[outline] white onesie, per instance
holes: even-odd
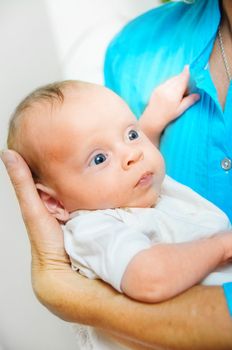
[[[90,211],[78,211],[72,214],[72,218],[65,224],[64,231],[65,249],[70,257],[73,268],[89,278],[100,278],[121,292],[120,284],[127,265],[137,253],[157,243],[174,243],[194,240],[211,235],[219,231],[229,229],[231,225],[227,217],[221,210],[189,188],[180,184],[166,175],[162,188],[160,199],[155,208],[137,208],[113,209]],[[205,284],[221,284],[231,280],[232,269],[231,265],[209,275],[204,281]]]
[[[119,291],[122,277],[127,265],[133,257],[138,252],[160,242],[183,242],[201,238],[231,227],[230,223],[227,217],[222,211],[189,188],[180,184],[166,176],[162,186],[161,197],[155,208],[135,208],[88,211],[78,211],[72,214],[71,220],[63,227],[64,233],[65,248],[70,257],[73,268],[89,278],[100,278],[111,284]],[[78,348],[85,350],[127,350],[124,346],[114,341],[99,330],[89,326],[74,324]],[[203,281],[207,284],[221,284],[227,281],[231,281],[232,265],[212,273]]]

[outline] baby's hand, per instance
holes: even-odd
[[[191,94],[187,95],[188,84],[190,76],[189,70],[189,66],[185,66],[183,70],[180,74],[169,79],[154,90],[151,96],[148,106],[150,109],[154,109],[154,113],[158,113],[163,120],[164,127],[170,122],[175,119],[179,116],[187,109],[195,103],[200,98],[199,94]]]
[[[188,86],[189,79],[190,75],[188,66],[185,66],[184,70],[178,75],[171,78],[162,84],[157,87],[153,92],[147,107],[142,115],[140,120],[141,126],[144,130],[144,131],[151,139],[155,136],[160,135],[166,126],[172,121],[178,117],[187,109],[200,99],[200,94],[192,94],[186,95]]]
[[[232,262],[232,231],[226,231],[228,232],[223,232],[216,235],[217,239],[218,237],[219,245],[220,243],[223,250],[223,256],[222,265],[227,264]]]

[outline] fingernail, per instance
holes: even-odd
[[[14,153],[9,150],[1,150],[0,157],[3,162],[4,163],[6,167],[10,166],[16,163],[17,159],[17,158]]]

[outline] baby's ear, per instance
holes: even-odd
[[[62,203],[57,199],[56,198],[55,191],[50,188],[39,183],[37,183],[36,186],[37,189],[41,199],[48,210],[54,217],[60,221],[66,222],[69,218],[69,213],[64,207]]]

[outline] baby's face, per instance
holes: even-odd
[[[149,207],[156,203],[164,176],[164,162],[160,153],[139,128],[137,120],[127,106],[117,95],[105,88],[95,86],[88,93],[84,92],[76,96],[75,91],[65,93],[64,103],[55,109],[50,133],[52,146],[51,159],[49,163],[49,179],[47,184],[55,191],[56,197],[69,212],[79,209],[101,209],[121,207]]]

